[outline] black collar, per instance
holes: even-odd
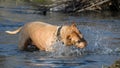
[[[61,39],[61,35],[60,35],[62,27],[63,26],[59,26],[57,32],[57,36],[59,41]]]

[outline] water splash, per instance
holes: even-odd
[[[66,46],[63,44],[61,43],[63,42],[58,42],[54,44],[53,47],[53,48],[55,51],[51,53],[51,56],[80,56],[85,53],[82,53],[86,50],[84,49],[80,49],[74,46]]]

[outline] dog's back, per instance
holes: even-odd
[[[31,22],[25,25],[33,26],[36,25],[34,26],[38,25],[39,27],[42,26],[40,27],[49,26],[53,26],[53,25],[46,23],[37,21],[35,22]]]

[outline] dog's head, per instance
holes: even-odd
[[[66,33],[65,43],[64,41],[65,45],[69,45],[67,46],[72,45],[73,45],[79,48],[84,48],[87,44],[86,40],[84,39],[82,34],[81,33],[78,29],[75,23],[71,24],[73,25],[68,26]]]

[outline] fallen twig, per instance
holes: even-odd
[[[77,12],[81,12],[87,10],[94,10],[99,9],[99,10],[103,9],[99,6],[106,3],[110,3],[112,1],[108,0],[106,0],[96,3],[91,3],[93,4],[89,6],[76,11]]]

